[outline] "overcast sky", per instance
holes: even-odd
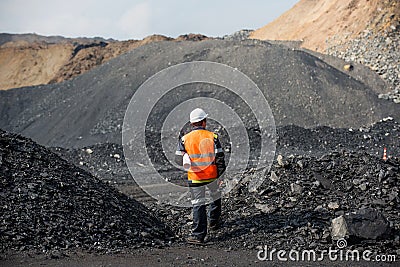
[[[96,37],[111,38],[119,40],[140,39],[153,34],[160,34],[173,37],[188,33],[199,33],[213,37],[226,35],[242,29],[256,29],[265,25],[293,6],[299,0],[242,0],[238,1],[232,0],[0,0],[0,33],[36,33],[42,35],[59,35],[67,37]]]

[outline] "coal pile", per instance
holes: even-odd
[[[58,147],[50,148],[57,155],[69,162],[75,165],[75,166],[88,172],[95,177],[116,188],[121,192],[142,203],[146,203],[155,200],[151,197],[138,186],[132,177],[126,165],[122,146],[118,144],[107,143],[105,144],[99,144],[82,148],[72,148],[66,149]]]
[[[158,42],[139,47],[71,80],[63,83],[0,91],[0,128],[27,136],[42,145],[79,148],[100,143],[110,143],[121,144],[121,134],[124,115],[130,100],[141,84],[154,74],[170,66],[185,62],[200,61],[210,61],[226,64],[248,75],[258,86],[265,96],[272,110],[277,126],[296,125],[309,128],[319,126],[342,127],[363,127],[389,116],[399,119],[398,105],[390,101],[378,98],[377,92],[386,92],[385,88],[372,88],[365,83],[332,66],[321,59],[306,52],[257,40],[206,40],[197,42]],[[206,91],[200,96],[218,99],[230,106],[238,100],[217,90]],[[380,79],[379,83],[370,81],[368,84],[381,84],[381,79],[372,71],[371,80]],[[161,114],[169,114],[171,110],[164,108]],[[188,91],[191,97],[197,96],[195,91]],[[250,114],[237,114],[243,119]],[[180,95],[174,91],[170,95]]]
[[[347,150],[329,152],[321,157],[298,155],[283,156],[278,154],[277,159],[270,172],[266,174],[264,183],[254,192],[249,192],[244,175],[242,183],[223,199],[223,217],[226,223],[220,230],[209,235],[209,240],[219,247],[226,249],[246,248],[251,249],[265,245],[281,249],[313,249],[319,251],[335,245],[331,232],[331,221],[339,216],[358,211],[371,209],[380,213],[388,220],[390,228],[390,234],[376,238],[359,238],[348,241],[349,248],[370,249],[376,251],[399,254],[400,236],[400,202],[398,185],[400,181],[400,158],[392,158],[386,161],[367,153]],[[190,209],[167,208],[161,211],[161,215],[166,221],[173,221],[173,227],[180,236],[185,237],[190,231],[191,224]],[[366,233],[361,233],[360,236],[371,236]],[[177,220],[171,220],[171,218],[180,218]]]
[[[108,183],[121,185],[132,182],[132,178],[126,166],[122,146],[118,144],[108,143],[103,144],[98,144],[81,148],[71,148],[67,149],[58,147],[49,148],[55,153],[76,166],[89,172],[94,176]]]
[[[323,126],[307,129],[294,125],[290,125],[277,128],[278,139],[277,142],[277,149],[279,153],[288,155],[293,154],[310,155],[321,156],[327,153],[344,149],[354,151],[364,151],[372,155],[383,157],[383,148],[387,147],[388,155],[400,155],[400,124],[392,118],[388,117],[368,127],[352,128],[339,128],[335,129],[330,127]]]
[[[136,201],[119,192],[114,188],[94,177],[87,172],[69,163],[50,151],[28,139],[0,130],[0,181],[1,185],[0,200],[0,250],[4,251],[12,249],[19,250],[35,249],[44,252],[58,251],[70,248],[80,248],[98,251],[115,251],[122,248],[136,248],[146,246],[162,246],[169,241],[172,234],[166,226],[150,213],[148,209]]]

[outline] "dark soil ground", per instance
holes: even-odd
[[[238,250],[224,250],[210,246],[198,247],[181,245],[160,249],[140,249],[130,252],[115,254],[104,254],[100,255],[81,251],[77,252],[71,252],[61,257],[52,258],[42,254],[38,255],[34,253],[15,253],[4,255],[0,262],[5,267],[32,266],[57,266],[74,267],[83,266],[87,267],[96,266],[133,266],[137,267],[160,266],[237,266],[295,266],[303,267],[310,266],[330,266],[334,267],[345,266],[351,267],[378,266],[397,266],[396,263],[370,262],[362,261],[334,261],[326,260],[318,262],[307,261],[294,263],[289,261],[261,261],[257,259],[257,250],[248,250],[244,249]]]

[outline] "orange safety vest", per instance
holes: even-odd
[[[214,134],[211,132],[203,129],[199,129],[191,132],[187,134],[183,137],[184,145],[185,149],[189,156],[191,160],[191,166],[188,172],[188,179],[191,180],[197,180],[195,181],[217,178],[217,168],[215,164],[215,157]]]

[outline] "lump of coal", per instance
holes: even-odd
[[[331,230],[332,239],[335,240],[342,238],[349,237],[353,237],[363,239],[378,239],[387,235],[390,231],[390,225],[388,221],[379,211],[372,209],[361,209],[356,212],[344,215],[345,216],[340,216],[332,220],[332,232]]]

